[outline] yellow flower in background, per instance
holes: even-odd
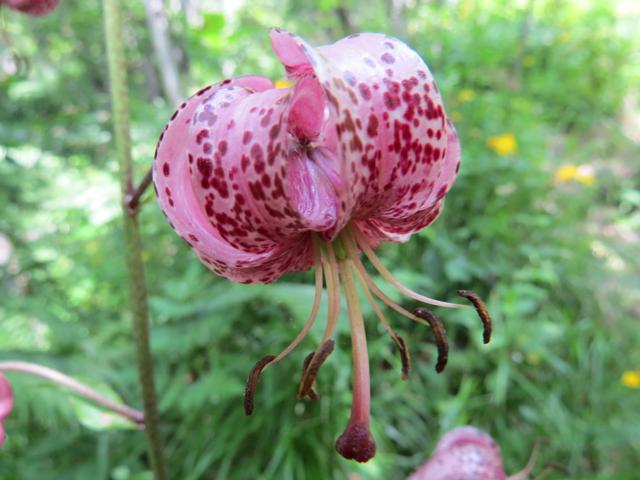
[[[561,183],[567,182],[572,180],[576,177],[578,170],[578,166],[571,164],[567,165],[564,165],[558,168],[554,176],[554,181]]]
[[[535,63],[535,57],[532,55],[525,55],[522,61],[524,67],[532,67]]]
[[[579,166],[572,164],[567,164],[558,168],[554,176],[554,181],[557,183],[565,183],[571,181],[576,181],[586,185],[593,185],[595,182],[595,176],[590,167],[588,166]]]
[[[622,376],[620,381],[622,385],[628,388],[636,389],[640,388],[640,371],[635,370],[633,371],[625,371]]]
[[[463,89],[457,94],[457,99],[459,103],[464,103],[472,101],[475,98],[476,94],[473,90],[469,89]]]
[[[289,88],[293,86],[293,82],[292,82],[288,80],[277,80],[274,82],[275,88],[280,89]]]
[[[570,38],[570,33],[567,31],[563,31],[557,36],[558,43],[562,44],[568,42]]]
[[[497,136],[493,136],[488,138],[487,142],[487,146],[494,151],[499,155],[504,156],[510,155],[516,153],[518,148],[517,141],[513,133],[508,132]]]

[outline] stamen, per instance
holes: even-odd
[[[322,343],[326,342],[333,334],[337,325],[340,312],[340,281],[338,271],[338,265],[333,247],[331,243],[326,245],[326,253],[323,251],[322,260],[326,274],[326,278],[328,298],[328,317],[327,324],[321,342]]]
[[[407,381],[410,372],[411,364],[410,354],[405,341],[401,336],[395,334],[395,340],[400,352],[402,365],[402,379]]]
[[[417,308],[412,311],[415,315],[427,321],[432,329],[436,340],[436,344],[438,351],[438,359],[435,368],[436,372],[441,373],[445,368],[448,358],[448,345],[446,333],[444,326],[439,318],[429,310],[424,308]]]
[[[441,301],[427,297],[416,292],[403,285],[400,281],[396,279],[375,254],[356,227],[352,227],[355,234],[358,247],[363,251],[369,260],[379,273],[384,278],[401,292],[413,299],[420,302],[436,306],[451,308],[460,308],[465,307],[465,305]]]
[[[357,266],[360,262],[356,255],[356,258],[351,258],[353,272],[357,275],[358,279],[373,310],[398,347],[401,356],[402,366],[402,379],[407,381],[411,363],[410,354],[403,338],[395,332],[376,303],[367,285],[367,282],[362,273]]]
[[[492,320],[489,312],[485,304],[479,296],[475,292],[467,290],[457,290],[458,295],[467,299],[470,300],[473,305],[483,324],[483,342],[486,344],[490,342],[492,331]]]
[[[305,375],[309,364],[315,353],[315,351],[312,351],[311,353],[306,356],[303,362],[302,377],[303,379]],[[309,391],[307,396],[313,400],[317,400],[318,396],[312,386],[309,390]],[[301,383],[302,385],[302,381],[301,379]]]
[[[303,399],[308,396],[317,396],[313,390],[313,386],[319,370],[324,362],[332,352],[335,346],[335,341],[331,339],[324,342],[317,351],[308,356],[305,360],[303,366],[303,375],[298,394],[298,399]]]
[[[253,413],[255,392],[260,375],[262,371],[271,361],[275,359],[274,355],[269,355],[262,358],[255,364],[248,377],[245,388],[244,405],[245,415],[249,416]]]
[[[318,241],[314,235],[314,256],[316,269],[315,276],[315,290],[314,301],[310,315],[307,321],[302,329],[291,343],[267,365],[264,368],[272,366],[279,362],[295,348],[306,336],[316,320],[321,304],[323,289],[323,264],[321,260],[320,248],[318,244]]]
[[[394,310],[407,318],[422,324],[429,324],[424,320],[419,318],[402,307],[395,302],[377,287],[360,262],[354,262],[356,268],[364,279],[368,287],[381,301]]]

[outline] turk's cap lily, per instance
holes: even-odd
[[[460,150],[455,129],[446,116],[439,91],[428,68],[416,52],[395,38],[373,33],[356,34],[327,46],[313,48],[296,35],[277,29],[271,32],[272,45],[293,85],[289,88],[277,88],[268,77],[252,76],[233,78],[204,88],[182,104],[160,137],[154,163],[154,183],[162,209],[178,234],[192,247],[207,267],[224,277],[246,283],[269,283],[286,272],[306,270],[313,265],[312,232],[329,242],[350,222],[356,225],[373,248],[381,241],[404,241],[436,219],[459,166]]]
[[[60,2],[60,0],[0,0],[0,5],[5,4],[10,8],[32,16],[43,16],[48,14],[56,8]]]
[[[258,361],[249,376],[245,394],[245,413],[252,414],[257,383],[262,371],[280,361],[302,341],[317,317],[325,286],[328,299],[327,323],[319,346],[305,358],[298,395],[299,399],[318,396],[313,387],[318,370],[334,348],[333,336],[340,314],[341,286],[347,301],[353,353],[353,402],[348,426],[336,442],[336,450],[346,458],[364,462],[375,456],[376,446],[370,431],[370,379],[366,337],[357,288],[358,282],[400,352],[403,379],[410,370],[410,353],[402,337],[395,332],[376,303],[378,299],[401,315],[432,328],[438,348],[437,372],[443,371],[449,351],[442,321],[425,307],[409,311],[390,299],[372,280],[359,257],[364,254],[383,277],[412,300],[432,305],[455,308],[464,306],[428,298],[403,286],[384,266],[373,251],[382,241],[401,242],[436,220],[460,165],[460,146],[454,126],[446,115],[439,91],[427,66],[416,52],[397,39],[374,33],[355,34],[329,45],[314,48],[297,36],[277,28],[271,31],[272,47],[287,73],[287,82],[277,82],[261,76],[236,77],[205,87],[181,104],[160,135],[153,162],[153,179],[159,203],[172,228],[185,240],[206,266],[219,275],[243,283],[269,283],[288,272],[315,269],[315,296],[309,319],[293,342],[278,355],[268,355]],[[491,322],[485,306],[473,292],[460,290],[459,294],[471,301],[483,320],[485,344],[490,338]]]
[[[0,447],[4,444],[5,436],[3,423],[11,411],[14,403],[12,390],[7,378],[0,372]]]

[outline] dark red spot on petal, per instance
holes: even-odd
[[[393,64],[395,61],[395,57],[388,52],[386,52],[381,56],[381,60],[385,63],[389,64]]]

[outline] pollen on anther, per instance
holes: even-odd
[[[434,334],[438,351],[438,359],[435,368],[436,372],[441,373],[444,369],[448,360],[448,343],[445,329],[441,320],[431,311],[425,308],[417,308],[413,310],[413,314],[426,321],[430,326]]]
[[[311,395],[312,388],[320,368],[324,362],[332,352],[335,346],[335,341],[330,339],[324,342],[319,348],[317,352],[309,360],[303,375],[298,394],[298,398],[302,399]]]
[[[485,304],[479,296],[475,292],[467,290],[458,290],[458,295],[469,300],[473,305],[483,324],[483,342],[486,344],[490,342],[492,331],[492,320],[489,312]]]
[[[246,415],[248,416],[252,414],[254,406],[254,400],[257,384],[262,371],[270,362],[276,358],[274,355],[269,355],[262,358],[255,364],[248,377],[245,388],[244,403],[244,410]]]

